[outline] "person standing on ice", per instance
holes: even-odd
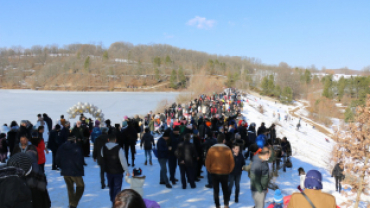
[[[198,155],[194,146],[190,141],[191,137],[191,135],[186,133],[185,137],[185,141],[180,143],[175,153],[178,159],[181,176],[182,189],[186,189],[186,186],[187,182],[185,178],[185,174],[187,176],[188,182],[189,183],[190,183],[192,189],[196,188],[195,181],[195,175],[196,177],[195,170],[194,161],[198,159],[199,159]]]
[[[116,142],[116,133],[111,133],[108,137],[108,143],[105,144],[101,150],[101,156],[104,163],[105,171],[107,176],[108,186],[110,191],[109,192],[111,202],[114,203],[114,200],[117,194],[121,191],[123,179],[123,173],[125,172],[129,175],[129,171],[126,158],[122,149]]]
[[[216,207],[218,208],[220,207],[219,194],[219,188],[221,183],[224,201],[225,208],[229,208],[229,203],[230,197],[228,185],[229,178],[229,174],[231,173],[234,168],[235,164],[233,154],[229,147],[225,145],[225,137],[223,134],[219,134],[217,138],[217,144],[212,146],[208,151],[206,158],[205,165],[207,169],[212,175],[212,181],[214,192],[213,194]]]
[[[38,119],[36,125],[35,124],[36,128],[37,128],[41,126],[45,127],[44,128],[44,131],[42,135],[42,139],[43,138],[45,142],[48,142],[49,134],[49,128],[46,122],[42,117],[41,114],[36,115],[38,116]]]
[[[145,132],[142,138],[141,139],[140,145],[141,149],[144,143],[145,158],[145,162],[144,165],[147,165],[148,163],[148,158],[149,160],[149,164],[152,165],[152,146],[155,147],[154,138],[151,134],[149,130],[149,128],[145,128]]]
[[[235,203],[238,203],[239,201],[240,180],[241,179],[242,171],[242,167],[246,164],[244,159],[241,153],[241,146],[237,145],[238,144],[233,144],[232,150],[234,158],[235,164],[233,171],[230,173],[229,178],[228,187],[229,185],[229,193],[231,198],[231,195],[234,184],[235,182]]]
[[[250,180],[252,195],[252,197],[255,203],[255,208],[264,208],[265,201],[266,195],[268,191],[269,175],[269,168],[267,162],[269,160],[270,154],[269,148],[266,146],[267,147],[260,148],[259,152],[255,157],[254,155],[253,160],[250,171]]]
[[[170,139],[167,141],[167,145],[172,148],[168,152],[168,163],[170,175],[170,181],[171,181],[174,186],[178,180],[178,179],[175,178],[175,175],[177,167],[177,157],[175,156],[175,152],[177,149],[179,143],[180,137],[180,130],[179,126],[176,126],[173,130],[170,135]]]
[[[84,157],[81,149],[76,143],[76,137],[69,137],[67,142],[60,146],[57,153],[56,162],[57,166],[61,169],[61,174],[64,178],[68,192],[69,204],[69,208],[76,208],[79,202],[83,195],[85,186],[83,178],[84,174]]]
[[[93,154],[93,158],[96,163],[97,160],[97,162],[100,167],[100,171],[101,187],[103,189],[106,187],[105,182],[104,176],[105,172],[104,161],[101,156],[101,151],[102,149],[108,141],[108,128],[106,127],[102,127],[101,130],[102,134],[98,137],[96,139],[94,143]]]
[[[172,188],[172,187],[169,182],[167,175],[167,167],[168,155],[168,151],[172,149],[172,147],[168,147],[167,144],[167,142],[170,138],[170,131],[169,129],[165,131],[162,137],[158,139],[157,144],[158,157],[158,161],[160,165],[160,184],[164,185],[165,184],[167,188]]]
[[[49,138],[49,141],[47,147],[49,149],[52,151],[52,170],[59,170],[56,165],[56,157],[57,151],[60,145],[61,145],[65,142],[62,142],[61,129],[61,127],[58,123],[55,127],[55,129],[51,131]]]

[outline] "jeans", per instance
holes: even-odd
[[[116,196],[121,190],[123,178],[123,173],[119,174],[113,174],[107,173],[107,178],[109,190],[110,199],[113,204],[115,199]]]
[[[165,158],[158,158],[158,159],[160,166],[160,182],[164,182],[165,184],[169,184],[169,181],[167,175],[167,160],[169,159]]]
[[[267,192],[268,191],[262,191],[261,193],[257,191],[252,191],[252,197],[255,203],[255,208],[264,208],[265,200]]]
[[[145,161],[147,161],[148,160],[148,156],[149,158],[150,163],[152,160],[152,150],[145,150]]]
[[[229,177],[229,193],[231,197],[232,189],[235,182],[235,199],[238,199],[240,188],[240,186],[241,174],[233,175],[235,174],[230,174]]]
[[[195,188],[196,186],[194,180],[194,169],[193,167],[188,165],[181,164],[179,165],[181,177],[182,188],[186,188],[186,181],[185,174],[192,188]]]
[[[224,200],[224,205],[228,206],[229,204],[230,197],[229,193],[228,186],[229,175],[224,175],[212,174],[212,178],[214,194],[214,199],[216,207],[218,207],[220,206],[219,197],[219,185],[221,184]]]
[[[212,188],[213,187],[212,176],[212,174],[207,171],[207,176],[208,186],[209,184]]]
[[[170,174],[170,181],[175,181],[175,174],[177,166],[177,158],[174,156],[169,156],[168,161],[169,170]]]
[[[77,207],[78,204],[84,192],[84,182],[82,176],[76,177],[68,176],[64,176],[64,179],[67,187],[69,202],[69,206]],[[74,184],[76,184],[76,189],[74,189]]]
[[[342,188],[341,184],[342,178],[343,177],[335,176],[335,179],[336,191],[341,192]]]

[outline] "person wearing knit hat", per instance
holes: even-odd
[[[13,166],[21,169],[25,172],[25,176],[29,175],[31,173],[32,169],[32,161],[30,157],[25,153],[22,152],[14,154],[13,155],[9,160],[8,159],[7,166]]]
[[[274,203],[270,204],[267,208],[283,208],[284,203],[284,199],[280,189],[276,189],[274,193]]]
[[[123,120],[126,121],[128,120],[128,116],[124,116]]]
[[[99,120],[95,120],[95,125],[91,133],[90,137],[92,142],[95,143],[95,141],[102,133],[102,129],[100,127],[100,122]]]
[[[125,177],[125,181],[130,184],[130,189],[132,189],[139,193],[143,198],[144,194],[143,189],[143,184],[144,186],[146,176],[142,176],[142,170],[139,168],[135,168],[132,173],[132,177],[130,179],[128,172]]]
[[[322,180],[322,176],[320,172],[316,170],[311,170],[307,172],[305,182],[305,190],[301,193],[296,193],[292,194],[290,201],[287,208],[309,208],[313,207],[312,204],[317,208],[336,208],[336,202],[335,197],[330,194],[320,191],[323,189]]]
[[[20,168],[12,166],[1,166],[0,169],[0,207],[10,207],[29,208],[33,208],[32,198],[32,194],[29,188],[25,182],[24,179],[25,172]],[[21,153],[24,154],[26,153]]]

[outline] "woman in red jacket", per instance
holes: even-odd
[[[33,132],[32,135],[31,143],[36,147],[38,155],[38,164],[43,173],[45,171],[44,167],[46,162],[45,151],[48,155],[49,151],[45,148],[45,143],[43,138],[42,137],[44,128],[43,126],[39,126],[38,128],[38,132]]]

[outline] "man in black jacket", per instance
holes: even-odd
[[[68,192],[69,204],[70,208],[76,208],[84,192],[84,182],[82,176],[84,176],[84,159],[82,151],[80,147],[76,143],[76,137],[69,137],[67,142],[60,146],[57,153],[56,162],[57,166],[61,169],[61,175],[64,176],[64,180],[65,180]],[[74,187],[76,183],[76,190]]]
[[[43,114],[43,118],[46,123],[48,127],[48,130],[51,131],[52,129],[52,125],[53,127],[52,123],[52,119],[45,113]]]
[[[62,141],[62,137],[60,129],[61,128],[60,125],[57,124],[55,127],[55,130],[52,130],[50,133],[49,140],[47,145],[48,146],[46,147],[52,151],[52,170],[58,170],[57,166],[56,165],[56,161],[55,163],[57,151],[59,147],[59,146],[63,144]]]
[[[170,175],[170,181],[171,181],[174,186],[178,180],[175,177],[176,170],[177,166],[177,159],[175,155],[175,151],[177,150],[177,145],[178,147],[180,137],[179,132],[180,131],[179,126],[178,127],[177,125],[171,133],[170,139],[167,142],[168,146],[172,148],[168,152],[168,163]]]
[[[110,189],[109,193],[111,202],[114,203],[115,198],[117,193],[121,191],[122,185],[123,174],[126,170],[128,177],[129,173],[127,162],[122,149],[116,142],[116,137],[115,133],[108,135],[108,142],[103,147],[101,151],[102,160],[104,161],[105,172],[107,173],[108,188]]]
[[[214,133],[213,135],[211,132],[209,132],[205,141],[202,145],[202,146],[204,153],[204,161],[208,151],[213,145],[217,144],[217,140],[213,137]],[[207,181],[209,183],[204,186],[207,188],[213,188],[212,183],[212,179],[211,175],[207,170]]]
[[[109,129],[105,127],[103,127],[102,130],[102,134],[98,137],[96,139],[94,145],[93,154],[93,158],[96,163],[97,160],[97,162],[100,167],[100,170],[101,186],[103,190],[106,187],[104,179],[104,172],[105,174],[104,165],[104,161],[101,156],[101,151],[104,146],[108,141],[108,131]]]
[[[61,142],[62,144],[66,142],[67,141],[69,136],[70,136],[70,123],[69,121],[65,121],[65,124],[61,131]]]
[[[194,145],[190,143],[191,135],[186,133],[185,137],[185,141],[179,144],[176,153],[178,159],[181,176],[182,188],[186,190],[186,184],[185,173],[191,186],[191,188],[196,188],[195,181],[194,176],[195,178],[195,172],[194,163],[193,165],[194,160],[199,159],[199,158],[196,152]]]
[[[128,125],[126,129],[122,131],[122,136],[124,137],[125,143],[125,158],[127,159],[127,163],[129,167],[130,165],[128,162],[128,155],[129,149],[131,152],[132,162],[132,166],[135,166],[134,162],[135,158],[136,151],[135,147],[137,140],[137,132],[133,125],[132,121],[128,121],[127,123]]]

